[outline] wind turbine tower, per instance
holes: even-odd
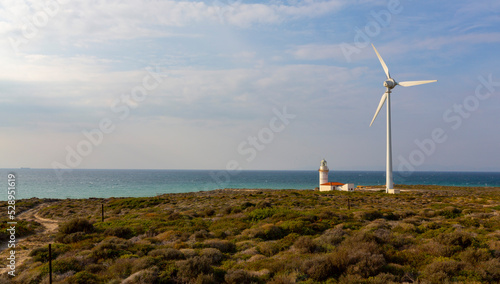
[[[373,123],[385,102],[387,101],[387,145],[386,152],[387,150],[386,165],[386,193],[396,194],[400,191],[393,188],[393,180],[392,157],[391,128],[391,113],[390,94],[392,93],[392,89],[398,85],[405,87],[407,87],[435,82],[438,80],[415,81],[397,82],[391,77],[387,66],[382,58],[373,44],[371,44],[383,68],[386,75],[387,79],[384,83],[384,87],[386,87],[386,92],[383,94],[375,114],[370,124],[370,128]]]

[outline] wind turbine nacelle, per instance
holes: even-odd
[[[391,89],[395,87],[397,84],[393,79],[389,79],[384,82],[384,87]]]

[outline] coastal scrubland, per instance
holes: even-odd
[[[147,198],[63,199],[46,200],[34,199],[19,201],[22,210],[43,206],[37,214],[43,218],[60,220],[58,231],[42,237],[47,238],[47,245],[33,248],[27,260],[17,269],[15,277],[0,275],[0,283],[48,283],[48,242],[52,244],[53,283],[272,283],[276,284],[297,283],[500,283],[500,188],[473,188],[422,186],[400,186],[404,191],[398,195],[388,195],[378,190],[347,192],[321,192],[310,190],[219,190],[207,192],[168,194]],[[35,234],[41,227],[35,220],[26,220],[19,225],[24,235]],[[101,205],[104,205],[105,220],[101,220]],[[0,238],[6,238],[6,230],[2,227]]]

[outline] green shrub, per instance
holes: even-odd
[[[108,269],[110,271],[115,275],[122,279],[127,277],[131,275],[134,264],[135,259],[131,258],[120,258],[115,261]]]
[[[207,230],[203,229],[204,230],[200,230],[192,234],[190,238],[196,240],[194,241],[198,241],[206,239],[210,237],[211,236]]]
[[[102,283],[102,282],[97,275],[90,273],[86,271],[81,271],[67,279],[67,282],[71,284],[95,284]]]
[[[252,221],[256,222],[257,221],[263,220],[272,216],[276,213],[276,210],[273,208],[258,208],[248,213],[248,218]]]
[[[322,256],[317,256],[307,260],[302,264],[301,269],[307,276],[316,281],[323,281],[333,276],[340,275],[342,271],[340,270],[338,266],[334,266],[332,262],[327,255],[320,255]]]
[[[475,241],[474,237],[469,233],[461,231],[456,231],[454,232],[440,235],[436,238],[439,243],[446,245],[451,245],[458,246],[464,249],[472,245]]]
[[[131,252],[127,250],[130,244],[125,240],[115,237],[110,237],[100,242],[100,243],[92,249],[92,257],[98,259],[96,260],[103,259],[114,259],[119,257],[122,255],[131,254]]]
[[[172,248],[167,248],[163,249],[159,249],[153,250],[148,253],[149,256],[154,257],[159,257],[166,260],[179,260],[184,259],[184,254],[180,251],[176,249]]]
[[[210,260],[212,266],[213,265],[218,265],[224,258],[224,256],[221,251],[215,248],[205,248],[200,251],[200,256],[205,257]]]
[[[295,242],[293,246],[296,249],[301,253],[313,253],[317,248],[317,246],[312,239],[306,236],[300,236]]]
[[[256,238],[260,238],[266,240],[275,240],[280,239],[286,235],[284,230],[277,226],[271,224],[267,224],[262,226],[260,231],[258,231],[255,235]]]
[[[292,233],[296,233],[301,235],[305,235],[314,234],[314,231],[308,227],[309,223],[310,222],[295,220],[289,220],[278,223],[279,227],[284,230],[286,234]]]
[[[214,239],[212,240],[208,240],[204,242],[205,245],[209,247],[218,249],[219,250],[224,253],[232,253],[236,251],[236,247],[235,244],[229,241],[225,240]]]
[[[59,228],[59,232],[66,235],[78,232],[90,233],[94,231],[94,228],[92,224],[86,219],[80,218],[76,218],[78,219],[73,219],[67,222],[60,225]]]
[[[210,217],[214,215],[215,215],[216,211],[212,208],[208,208],[204,210],[204,212],[203,210],[201,214],[206,217]]]
[[[199,274],[194,283],[197,284],[217,284],[221,282],[217,280],[217,279],[213,274],[205,275],[207,274]]]
[[[490,252],[486,249],[477,249],[470,247],[464,251],[459,254],[459,258],[463,261],[474,265],[481,262],[487,261],[492,257]]]
[[[49,261],[49,253],[48,244],[47,246],[36,248],[32,250],[29,254],[29,256],[33,258],[34,261],[47,262]],[[52,259],[56,259],[58,256],[67,251],[71,248],[66,245],[60,244],[55,244],[51,246],[52,251],[51,252]]]
[[[462,211],[460,209],[453,207],[448,207],[444,209],[440,211],[439,210],[439,215],[443,216],[448,219],[453,219],[458,217],[461,216]]]
[[[134,233],[130,228],[126,227],[116,227],[114,228],[109,228],[105,230],[104,234],[108,236],[114,236],[125,239],[129,239],[133,237],[134,235]]]
[[[381,273],[373,277],[368,278],[367,282],[365,283],[372,284],[383,284],[396,283],[400,283],[398,282],[400,281],[396,282],[396,276],[388,273]]]
[[[236,270],[231,270],[225,275],[224,280],[229,284],[249,284],[253,283],[256,279],[248,272],[244,270],[240,269]]]
[[[442,283],[449,282],[454,276],[459,274],[464,267],[463,263],[461,263],[451,259],[444,259],[438,258],[437,260],[427,266],[424,271],[425,279],[429,280],[432,283]]]
[[[67,244],[79,242],[87,238],[88,235],[86,233],[82,232],[75,232],[77,233],[73,233],[65,235],[61,234],[56,237],[56,240],[59,242]]]
[[[267,242],[263,242],[258,245],[258,252],[268,257],[270,257],[278,253],[279,252],[281,247],[278,241],[265,241]]]
[[[159,272],[157,267],[151,267],[153,268],[146,269],[139,271],[138,272],[133,274],[122,282],[120,283],[125,284],[144,284],[157,283],[159,278]]]
[[[182,260],[177,262],[178,271],[178,275],[182,278],[187,279],[195,279],[201,274],[212,274],[211,260],[204,256],[196,256],[186,260]]]
[[[56,259],[52,261],[52,269],[53,273],[60,274],[62,274],[66,272],[71,271],[77,272],[83,269],[83,268],[80,262],[74,258],[66,258],[62,259]],[[48,263],[43,266],[42,270],[44,274],[48,274],[49,272],[49,267]]]

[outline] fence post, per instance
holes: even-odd
[[[52,259],[51,248],[51,244],[49,244],[49,272],[49,283],[52,284]]]
[[[101,221],[104,222],[104,204],[101,204]]]

